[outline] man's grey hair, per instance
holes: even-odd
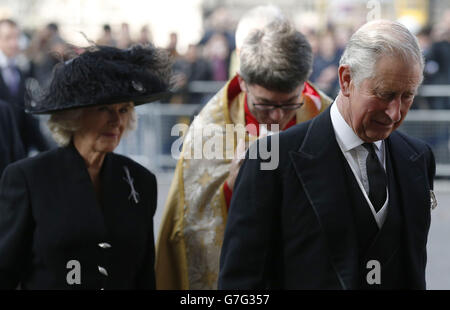
[[[262,29],[269,24],[274,22],[278,22],[282,21],[286,19],[285,15],[282,13],[281,9],[273,5],[262,5],[254,8],[245,13],[240,19],[236,29],[235,37],[236,49],[240,50],[241,49],[246,37],[252,32],[259,29]]]
[[[400,23],[386,20],[377,20],[365,24],[352,35],[340,60],[340,65],[349,65],[351,76],[357,87],[365,79],[374,77],[375,66],[377,62],[381,57],[392,56],[413,64],[418,63],[423,72],[424,63],[423,56],[416,37],[404,26]]]
[[[81,129],[81,122],[85,108],[80,108],[76,109],[65,110],[53,113],[52,113],[47,123],[53,138],[59,146],[67,146],[72,140],[73,136],[75,132]],[[137,125],[137,119],[134,107],[132,104],[130,113],[131,113],[129,121],[125,128],[124,134],[135,129]]]
[[[311,47],[304,35],[294,29],[291,23],[286,20],[272,23],[262,29],[252,32],[245,40],[240,52],[240,71],[239,73],[248,84],[256,84],[272,91],[290,92],[306,81],[311,73],[313,56]]]

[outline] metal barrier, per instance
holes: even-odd
[[[215,93],[224,86],[226,82],[220,81],[193,81],[189,83],[188,89],[190,93],[200,93],[213,94]],[[418,96],[425,97],[450,97],[450,85],[442,84],[444,85],[421,85],[418,91]]]
[[[130,157],[153,171],[157,172],[175,168],[177,160],[171,156],[171,148],[174,141],[180,138],[179,136],[172,136],[171,131],[173,126],[178,123],[189,123],[195,113],[201,110],[201,104],[167,104],[154,103],[147,105],[143,105],[136,108],[138,119],[138,125],[136,130],[123,137],[122,141],[115,151]],[[411,110],[399,130],[427,142],[433,150],[436,159],[438,176],[450,177],[450,105],[448,110]],[[450,85],[423,85],[419,90],[419,96],[426,97],[450,97]],[[192,90],[204,93],[215,93],[224,82],[206,82],[198,81],[189,86]],[[45,117],[40,119],[45,122]]]
[[[142,106],[137,108],[138,120],[138,127],[136,131],[131,133],[123,139],[117,150],[118,153],[126,154],[150,169],[154,171],[159,171],[167,169],[174,169],[177,161],[171,155],[171,145],[179,136],[171,137],[171,129],[176,123],[185,122],[192,117],[193,113],[201,108],[199,105],[150,104],[151,105]],[[437,167],[437,175],[442,176],[450,176],[450,110],[411,110],[399,130],[408,134],[426,141],[432,148],[436,159]]]
[[[171,152],[171,148],[174,141],[180,137],[171,135],[172,128],[175,124],[182,123],[189,124],[195,113],[201,109],[201,105],[197,104],[167,104],[154,103],[146,105],[140,106],[136,108],[136,113],[138,117],[138,124],[137,129],[133,132],[128,133],[122,140],[115,152],[126,155],[153,171],[159,171],[175,168],[177,160],[172,157]]]
[[[422,85],[419,89],[418,94],[419,96],[424,97],[450,97],[450,85]]]
[[[435,156],[437,167],[437,175],[448,177],[450,176],[450,110],[411,110],[408,114],[403,124],[399,128],[399,130],[427,142],[432,149]]]

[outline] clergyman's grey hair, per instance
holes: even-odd
[[[313,59],[311,46],[303,34],[295,30],[293,26],[287,21],[281,21],[272,23],[260,30],[257,30],[248,35],[244,42],[240,52],[240,74],[245,81],[250,84],[256,84],[272,91],[288,92],[292,91],[307,80],[312,70],[312,63]]]
[[[413,64],[418,62],[423,72],[424,63],[423,56],[416,37],[404,26],[400,23],[386,20],[375,20],[364,25],[352,35],[340,60],[340,65],[349,65],[352,78],[358,87],[362,81],[368,78],[372,78],[374,74],[375,65],[381,57],[389,56],[398,57],[404,61]]]

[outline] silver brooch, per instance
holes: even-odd
[[[131,83],[134,89],[137,90],[137,91],[142,93],[146,91],[146,90],[141,82],[136,81],[132,80]]]
[[[133,177],[132,179],[129,170],[127,166],[123,166],[124,169],[126,177],[123,178],[129,185],[131,189],[130,196],[129,194],[128,199],[133,199],[136,204],[139,203],[139,194],[134,188]]]
[[[430,190],[431,209],[434,210],[437,206],[437,200],[436,198],[433,190]]]

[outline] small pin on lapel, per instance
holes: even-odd
[[[127,166],[123,166],[124,169],[126,177],[123,178],[129,185],[131,189],[130,196],[129,194],[128,199],[133,199],[136,204],[139,203],[139,193],[135,190],[133,181],[134,181],[130,174],[129,170]]]
[[[433,190],[430,190],[430,195],[431,205],[431,209],[434,210],[437,206],[437,201]]]

